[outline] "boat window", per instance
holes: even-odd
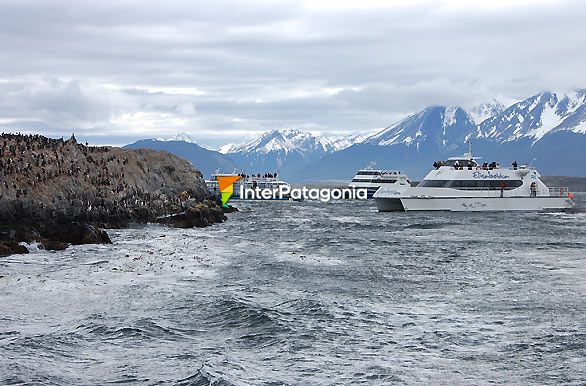
[[[452,180],[448,186],[448,187],[456,189],[478,189],[499,190],[504,188],[504,190],[508,190],[520,187],[523,183],[522,180],[457,180]]]
[[[380,172],[376,171],[360,171],[356,174],[359,175],[365,175],[369,176],[374,175],[380,175]]]
[[[424,180],[420,182],[419,187],[442,187],[440,188],[446,187],[446,185],[451,181],[447,180]]]
[[[464,190],[499,190],[501,189],[508,190],[517,188],[523,185],[523,180],[424,180],[417,186],[423,187],[450,188]]]

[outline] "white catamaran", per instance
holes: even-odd
[[[527,166],[517,166],[515,161],[512,168],[501,168],[496,162],[479,164],[470,151],[462,157],[451,157],[446,161],[434,163],[434,169],[415,187],[410,187],[400,194],[381,188],[374,195],[374,201],[380,212],[395,211],[561,211],[572,208],[574,204],[573,196],[565,187],[547,187],[541,180],[538,171]]]
[[[391,170],[379,170],[373,169],[369,166],[368,168],[359,170],[349,184],[348,187],[362,188],[367,190],[367,198],[372,198],[375,192],[380,188],[385,187],[389,192],[393,191],[398,193],[402,192],[410,186],[410,182],[408,177],[399,171]]]

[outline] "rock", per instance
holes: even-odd
[[[107,233],[102,229],[89,224],[81,223],[71,223],[73,224],[59,225],[42,231],[42,236],[49,240],[68,243],[76,245],[87,244],[110,244],[112,243]]]
[[[238,209],[238,208],[228,205],[228,207],[222,207],[223,214],[224,213],[231,213],[240,211]]]
[[[68,244],[64,242],[48,240],[46,240],[42,242],[41,243],[45,249],[45,250],[56,251],[60,251],[65,250],[68,246]]]
[[[29,252],[19,242],[38,242],[47,250],[63,250],[70,244],[111,243],[109,236],[102,228],[125,228],[131,223],[143,223],[156,222],[182,228],[203,227],[225,221],[228,210],[221,208],[212,200],[202,175],[192,164],[168,153],[144,149],[123,149],[111,147],[95,147],[79,144],[73,137],[69,140],[46,138],[42,136],[2,133],[0,137],[4,149],[11,149],[20,156],[12,156],[9,163],[3,163],[0,181],[2,188],[0,203],[0,254],[23,253]],[[0,161],[4,162],[8,155],[8,150],[3,150]]]
[[[29,253],[28,249],[14,241],[8,241],[4,240],[6,241],[0,241],[0,256],[6,256],[14,254],[25,254]]]
[[[219,223],[224,221],[227,219],[221,210],[198,205],[193,208],[189,208],[183,212],[173,215],[158,217],[156,220],[157,223],[168,225],[174,227],[181,228],[204,227],[208,226],[214,223]]]

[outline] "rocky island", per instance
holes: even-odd
[[[73,135],[69,140],[53,139],[38,135],[6,134],[0,135],[0,256],[29,252],[21,243],[37,242],[41,248],[49,250],[63,250],[70,244],[103,243],[111,242],[103,228],[122,228],[134,223],[156,222],[177,227],[201,227],[226,220],[224,210],[211,199],[201,173],[190,163],[166,152],[143,149],[124,149],[106,146],[95,147],[78,143]]]

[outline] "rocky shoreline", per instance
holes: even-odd
[[[129,227],[133,224],[157,223],[179,228],[202,227],[226,221],[225,209],[218,205],[210,196],[202,176],[190,163],[168,153],[142,149],[131,150],[108,147],[92,147],[76,143],[74,136],[70,140],[52,139],[36,135],[3,134],[0,138],[0,256],[29,252],[21,243],[38,243],[39,247],[48,250],[64,250],[69,245],[112,242],[104,229]]]

